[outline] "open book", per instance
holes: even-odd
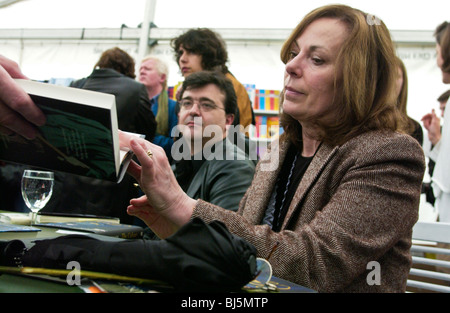
[[[30,141],[18,135],[12,136],[0,135],[0,160],[33,166],[45,169],[112,181],[120,182],[133,155],[132,151],[120,151],[118,133],[117,113],[114,95],[75,88],[59,86],[27,80],[16,80],[19,85],[29,94],[37,106],[43,111],[47,118],[46,124],[39,128],[40,135],[35,139]]]

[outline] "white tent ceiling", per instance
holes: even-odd
[[[450,1],[446,0],[430,0],[426,1],[408,0],[317,0],[311,1],[289,0],[229,0],[225,1],[209,0],[159,0],[156,4],[155,24],[161,28],[183,27],[242,28],[287,28],[292,29],[304,15],[313,9],[322,5],[337,2],[355,7],[379,17],[393,30],[434,30],[438,22],[449,19]],[[143,21],[144,14],[145,0],[80,0],[74,1],[62,0],[1,0],[0,3],[16,2],[0,9],[0,28],[77,28],[81,27],[90,28],[108,27],[117,28],[124,24],[134,28]]]
[[[142,29],[137,27],[146,19],[145,8],[150,0],[79,0],[75,1],[47,0],[0,0],[0,53],[18,61],[27,76],[37,79],[47,79],[53,77],[65,77],[80,78],[89,74],[102,51],[113,46],[119,46],[131,54],[139,62],[139,41]],[[230,59],[230,69],[242,83],[251,83],[262,89],[281,89],[283,66],[279,59],[279,50],[284,39],[303,16],[316,7],[335,2],[330,0],[301,1],[297,0],[229,0],[225,2],[213,0],[156,0],[153,22],[158,28],[151,29],[150,38],[158,39],[158,43],[149,51],[165,59],[170,68],[169,85],[181,80],[167,40],[183,29],[194,27],[207,27],[217,29],[227,41]],[[412,0],[341,0],[340,3],[347,4],[375,15],[383,20],[391,31],[397,46],[398,53],[407,66],[409,78],[409,114],[418,120],[433,107],[438,109],[436,97],[449,87],[441,83],[440,71],[436,68],[433,32],[436,26],[449,18],[450,0],[429,0],[425,2]]]

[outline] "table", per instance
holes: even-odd
[[[61,233],[59,229],[47,227],[36,227],[42,230],[41,231],[31,232],[6,232],[0,233],[0,240],[10,240],[17,239],[29,241],[39,239],[43,239],[56,238],[54,237],[65,235],[65,233]]]
[[[10,274],[0,273],[0,293],[82,293],[83,291],[77,286],[70,286],[62,281],[57,279],[52,280],[48,278],[46,279],[34,278]],[[24,242],[27,247],[31,247],[33,245],[33,241],[38,240],[55,238],[59,236],[67,235],[69,233],[66,231],[51,227],[33,226],[41,229],[41,231],[33,232],[6,232],[0,233],[0,241],[7,241],[15,239],[18,239]],[[85,234],[102,240],[122,240],[121,238],[109,237],[90,233]]]
[[[77,286],[70,286],[65,283],[64,280],[60,280],[59,282],[27,277],[3,273],[5,274],[0,275],[0,293],[51,293],[55,292],[60,293],[82,293],[83,291]],[[50,239],[59,236],[66,235],[67,233],[55,228],[39,226],[33,226],[42,229],[38,232],[10,232],[0,233],[0,241],[18,239],[22,240],[27,247],[31,247],[36,239]],[[310,293],[314,291],[305,287],[297,285],[281,279],[273,277],[272,281],[278,288],[279,292],[284,293]],[[99,239],[111,241],[124,240],[119,238],[105,236],[89,233],[85,234]]]
[[[83,291],[77,286],[70,286],[66,284],[58,283],[39,279],[7,274],[2,274],[0,277],[0,293],[82,293]]]

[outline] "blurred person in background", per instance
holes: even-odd
[[[233,84],[237,98],[238,108],[238,113],[232,125],[242,125],[244,129],[251,124],[254,124],[254,119],[252,105],[246,89],[234,76],[229,70],[227,66],[228,58],[228,54],[225,43],[220,35],[207,28],[198,28],[196,29],[191,29],[177,37],[171,40],[171,44],[182,75],[186,77],[195,72],[205,70],[222,72]]]
[[[408,85],[408,77],[406,68],[402,60],[397,57],[398,63],[398,77],[396,81],[397,102],[398,108],[401,112],[406,118],[406,132],[418,141],[420,145],[423,145],[423,131],[420,123],[408,116],[407,111]]]
[[[148,96],[151,104],[151,109],[156,118],[157,124],[156,134],[152,142],[162,147],[171,161],[171,150],[174,140],[171,135],[172,129],[178,125],[178,119],[176,111],[176,101],[169,98],[167,90],[167,84],[169,71],[167,65],[160,59],[154,56],[145,56],[141,62],[138,80],[146,87]]]
[[[427,131],[427,139],[424,144],[424,149],[425,155],[429,158],[428,163],[428,173],[431,179],[433,176],[435,164],[434,158],[435,160],[437,156],[437,150],[433,149],[439,141],[441,137],[442,128],[441,124],[441,120],[436,114],[434,109],[432,109],[432,112],[425,115],[422,119],[424,126]],[[422,188],[422,192],[425,193],[427,202],[428,202],[434,206],[435,202],[435,198],[432,187],[430,182],[424,182]],[[439,107],[441,111],[440,117],[443,118],[444,117],[445,109],[447,103],[450,95],[450,90],[448,90],[440,95],[437,100],[439,103]]]
[[[440,122],[434,111],[430,115],[425,115],[422,119],[424,126],[428,131],[428,136],[433,147],[428,157],[435,162],[432,179],[432,187],[435,200],[435,205],[438,211],[438,221],[450,223],[450,162],[448,161],[450,158],[450,128],[449,124],[444,122],[442,129],[440,133]],[[436,38],[437,66],[441,69],[442,75],[442,79],[445,84],[450,84],[450,24],[446,21],[437,26],[434,34]],[[444,110],[444,121],[450,119],[450,110]]]

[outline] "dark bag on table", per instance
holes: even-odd
[[[47,240],[36,241],[35,245],[24,253],[22,260],[23,266],[40,267],[58,269],[66,269],[67,263],[71,261],[78,261],[82,270],[94,271],[163,281],[173,286],[176,291],[193,291],[224,292],[238,290],[252,280],[256,275],[256,249],[246,241],[230,233],[223,223],[217,221],[207,224],[200,219],[196,218],[184,226],[172,236],[163,240],[139,240],[105,241],[82,235],[70,235]]]

